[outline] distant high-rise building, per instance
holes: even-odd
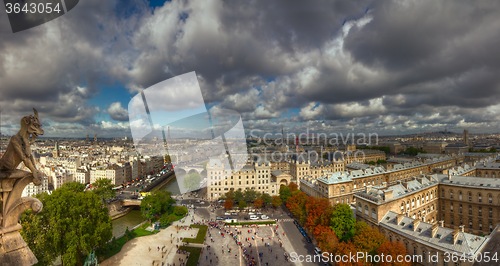
[[[94,134],[94,142],[97,142],[97,134]]]
[[[55,158],[59,157],[59,146],[57,141],[56,140],[53,152],[53,157]]]
[[[86,137],[86,142],[89,142],[89,134],[87,134]]]
[[[463,134],[463,140],[464,144],[469,145],[469,141],[468,130],[464,129]]]

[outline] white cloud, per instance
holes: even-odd
[[[122,107],[121,103],[119,102],[115,102],[111,103],[107,110],[107,111],[112,119],[119,121],[127,121],[128,119],[128,111]]]

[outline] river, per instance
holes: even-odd
[[[127,226],[130,230],[134,227],[144,221],[141,215],[140,210],[133,210],[124,216],[112,221],[113,229],[113,236],[117,237],[117,238],[125,233]],[[181,194],[176,179],[173,180],[166,184],[162,189],[169,191],[174,195]]]

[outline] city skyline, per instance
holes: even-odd
[[[499,64],[494,52],[499,24],[496,12],[500,7],[497,3],[488,1],[478,3],[397,1],[321,2],[315,5],[301,2],[246,3],[246,6],[218,1],[189,2],[177,1],[84,1],[64,16],[37,27],[12,34],[5,12],[0,13],[0,74],[2,133],[14,134],[18,127],[17,117],[28,114],[33,106],[38,108],[47,137],[83,137],[87,134],[108,137],[130,136],[127,107],[129,100],[141,90],[159,82],[195,70],[208,108],[216,109],[230,109],[240,112],[247,131],[280,132],[283,125],[290,132],[304,132],[306,128],[318,132],[372,132],[382,135],[411,134],[447,130],[457,132],[467,129],[472,133],[498,133],[500,127],[496,118],[498,114]]]

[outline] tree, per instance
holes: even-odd
[[[238,206],[240,210],[242,210],[247,207],[247,203],[245,201],[241,200],[240,202],[239,200]]]
[[[147,196],[141,201],[141,212],[144,218],[148,219],[149,221],[153,221],[159,218],[163,214],[168,212],[172,212],[172,206],[175,201],[171,197],[170,192],[163,190],[158,190]]]
[[[282,205],[282,201],[280,197],[281,196],[272,196],[272,206],[275,208],[277,208]]]
[[[282,185],[280,188],[279,193],[280,197],[282,201],[282,202],[286,203],[289,197],[291,197],[291,191],[289,187],[287,186]]]
[[[173,214],[177,216],[178,217],[183,217],[187,215],[188,211],[187,207],[183,206],[174,206],[173,210]]]
[[[85,256],[94,250],[105,245],[112,238],[112,226],[107,207],[98,195],[89,191],[84,191],[85,185],[75,182],[65,184],[58,189],[54,190],[51,195],[43,194],[37,196],[43,203],[43,210],[38,215],[27,211],[22,217],[21,222],[23,226],[22,235],[42,265],[51,265],[57,256],[61,256],[61,261],[63,265],[82,265]]]
[[[254,202],[253,204],[256,209],[258,209],[262,208],[262,207],[264,203],[264,202],[261,198],[257,198]]]
[[[349,205],[345,204],[338,204],[334,206],[330,221],[330,225],[335,232],[340,241],[345,242],[349,240],[354,236],[355,230],[355,224],[356,222],[353,216],[352,210],[350,209]]]
[[[234,204],[234,203],[233,199],[228,198],[228,199],[225,200],[224,205],[225,210],[229,210],[233,208]]]
[[[224,194],[221,198],[230,199],[234,200],[235,198],[235,194],[234,190],[229,190],[228,192]]]
[[[358,251],[354,245],[350,242],[341,242],[336,246],[335,255],[344,256],[344,255],[351,256],[352,254],[356,254]],[[363,260],[355,261],[348,260],[347,262],[340,261],[334,265],[345,266],[353,266],[358,265],[360,266],[364,264]]]
[[[319,225],[314,228],[312,232],[314,237],[318,243],[318,247],[324,252],[334,253],[335,249],[339,242],[337,237],[335,233],[330,227],[323,225]]]
[[[298,186],[296,183],[292,182],[290,184],[289,182],[288,188],[289,186],[290,190],[292,193],[296,191],[299,191]]]
[[[111,183],[111,179],[104,178],[100,178],[95,181],[92,185],[93,189],[92,191],[96,194],[104,201],[115,197],[115,192],[113,189],[113,184]]]
[[[333,210],[327,198],[323,198],[307,197],[305,204],[306,217],[305,226],[307,229],[312,231],[317,225],[329,226],[331,214]]]
[[[375,254],[376,250],[380,245],[386,241],[385,236],[377,230],[372,228],[363,222],[356,222],[356,232],[352,240],[353,243],[359,251],[366,252],[371,254]]]
[[[256,191],[252,189],[246,189],[243,195],[245,201],[249,203],[251,203],[253,202],[260,196],[257,191]]]
[[[243,194],[241,190],[236,190],[234,193],[234,201],[240,203],[238,202],[243,201]]]
[[[305,204],[308,197],[304,192],[298,191],[287,200],[286,205],[286,206],[295,217],[299,219],[302,225],[306,219]]]
[[[265,206],[271,204],[272,202],[272,197],[267,193],[262,193],[261,197],[260,197],[262,200]]]
[[[376,250],[377,254],[382,254],[382,253],[387,257],[389,256],[386,256],[391,254],[392,258],[397,258],[398,255],[406,255],[406,251],[407,252],[405,247],[402,243],[398,242],[393,242],[387,241],[383,243],[382,243],[378,249]],[[393,262],[382,262],[378,265],[385,266],[409,266],[412,264],[409,262],[398,262],[395,260],[391,261]]]

